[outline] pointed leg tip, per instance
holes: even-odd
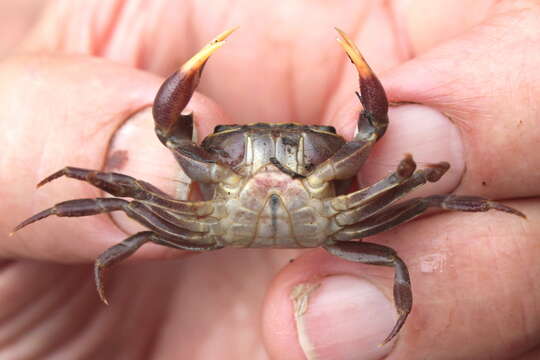
[[[43,219],[53,214],[55,214],[55,209],[54,207],[42,211],[28,218],[20,223],[13,229],[12,233],[14,233],[27,226],[33,223]]]
[[[104,304],[108,306],[110,304],[105,294],[105,291],[101,281],[101,278],[96,285],[98,294],[100,299]]]
[[[111,305],[110,304],[108,300],[107,299],[104,294],[100,293],[99,294],[100,300],[107,306]]]
[[[386,345],[394,339],[397,335],[397,331],[394,331],[394,328],[391,332],[378,346],[381,347]]]
[[[95,263],[94,266],[94,274],[96,289],[100,299],[105,305],[109,305],[109,302],[106,297],[105,292],[103,278],[104,265],[100,260],[100,258],[98,258]]]
[[[38,220],[31,221],[30,219],[32,218],[30,218],[26,220],[17,225],[9,234],[10,237],[20,230],[30,224]]]
[[[527,219],[527,216],[525,214],[518,210],[509,207],[508,206],[506,210],[503,211],[509,212],[507,213],[513,214],[520,217],[524,219]]]
[[[379,346],[383,346],[387,344],[396,338],[403,326],[407,318],[410,311],[411,310],[398,310],[398,313],[399,317],[390,333],[387,336],[382,342]]]
[[[40,181],[36,186],[36,188],[39,188],[44,185],[56,179],[65,175],[67,170],[67,168],[64,168],[51,174]]]
[[[526,215],[520,211],[508,206],[495,202],[489,202],[491,208],[500,211],[515,215],[520,217],[524,219],[528,219]]]

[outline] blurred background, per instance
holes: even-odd
[[[25,34],[38,18],[40,13],[48,2],[48,0],[19,0],[15,1],[9,0],[0,0],[0,35],[0,56],[5,56],[20,42]]]

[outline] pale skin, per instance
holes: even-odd
[[[498,213],[474,214],[446,213],[420,219],[370,240],[394,247],[409,266],[415,297],[413,312],[387,359],[535,359],[540,331],[538,269],[540,155],[535,147],[539,142],[539,54],[540,7],[532,1],[475,4],[476,10],[454,1],[455,9],[433,8],[429,23],[421,20],[427,10],[419,5],[402,8],[398,2],[383,8],[356,2],[332,9],[303,5],[260,6],[267,10],[218,2],[203,9],[153,2],[140,11],[135,4],[118,8],[85,2],[86,6],[57,1],[19,48],[20,55],[7,57],[0,67],[0,118],[3,123],[0,143],[4,144],[0,173],[2,190],[0,251],[7,260],[1,278],[2,355],[25,357],[105,358],[122,353],[125,358],[234,359],[305,359],[296,335],[289,292],[295,285],[334,274],[362,276],[391,296],[391,270],[341,261],[319,250],[300,253],[280,250],[229,250],[189,257],[177,251],[155,246],[144,247],[130,259],[130,264],[115,268],[108,282],[110,308],[100,303],[93,287],[90,263],[105,249],[136,229],[124,218],[102,216],[77,219],[48,219],[11,237],[6,236],[20,220],[61,200],[102,195],[92,187],[66,179],[34,191],[37,181],[66,165],[102,169],[108,152],[126,149],[128,156],[121,170],[169,190],[177,167],[154,136],[149,113],[142,113],[138,125],[118,136],[111,148],[107,145],[120,124],[134,112],[150,104],[162,80],[210,38],[232,24],[242,27],[210,61],[200,90],[216,102],[196,94],[189,106],[196,116],[200,139],[219,123],[269,121],[333,124],[347,139],[352,137],[359,105],[353,94],[357,78],[336,42],[332,27],[338,25],[352,34],[394,101],[423,103],[455,120],[422,131],[413,118],[390,120],[389,132],[378,146],[363,175],[367,182],[384,177],[408,151],[421,163],[448,160],[453,169],[440,181],[414,194],[463,192],[502,200],[528,215],[527,220]],[[433,272],[426,271],[425,255],[445,254],[442,266]],[[444,143],[450,128],[456,128],[460,145]],[[100,61],[66,53],[98,55],[106,59]],[[332,354],[331,346],[322,357],[347,358]],[[136,260],[176,258],[176,260],[144,262]]]

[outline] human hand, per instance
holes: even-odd
[[[186,4],[155,1],[144,5],[94,2],[58,2],[54,3],[20,49],[23,54],[6,59],[0,67],[0,101],[4,133],[0,183],[4,192],[0,228],[6,235],[19,220],[65,199],[101,196],[93,187],[74,181],[60,179],[34,193],[35,183],[65,165],[114,169],[170,190],[178,166],[155,138],[149,111],[138,111],[151,103],[161,79],[133,67],[166,76],[214,35],[233,24],[243,27],[207,66],[200,89],[224,108],[225,113],[203,96],[195,96],[189,107],[195,112],[201,139],[219,123],[269,121],[333,124],[345,137],[352,137],[359,105],[354,95],[356,76],[335,41],[331,28],[337,25],[351,32],[361,23],[355,40],[382,81],[392,101],[423,103],[392,108],[389,129],[361,174],[368,182],[383,177],[407,151],[421,163],[449,160],[453,169],[440,181],[414,194],[454,192],[514,200],[507,203],[527,214],[528,221],[498,213],[476,214],[445,213],[415,221],[373,239],[396,249],[408,265],[413,283],[414,309],[394,346],[377,347],[394,323],[390,270],[344,262],[319,250],[309,251],[288,265],[297,252],[278,250],[227,250],[176,260],[129,264],[112,269],[106,286],[112,305],[107,308],[96,297],[90,266],[73,264],[87,263],[135,229],[132,224],[115,215],[115,223],[105,216],[71,219],[50,218],[0,242],[0,250],[6,259],[1,281],[4,356],[24,358],[167,358],[302,359],[290,297],[293,287],[303,283],[321,285],[312,293],[304,320],[308,337],[320,359],[376,359],[391,351],[389,358],[476,359],[534,358],[540,319],[534,305],[539,293],[535,287],[539,208],[537,200],[540,156],[533,151],[538,143],[538,54],[532,50],[539,41],[539,6],[531,2],[506,2],[463,14],[463,3],[449,24],[437,28],[434,21],[419,31],[417,17],[426,15],[416,8],[386,10],[361,2],[331,13],[325,8],[259,4],[231,9],[216,1],[212,7],[185,9]],[[183,256],[180,252],[146,245],[129,260]],[[462,35],[446,42],[447,31]],[[231,23],[222,23],[222,11],[228,14]],[[75,54],[101,55],[106,61]]]

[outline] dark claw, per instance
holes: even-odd
[[[353,64],[355,65],[358,71],[360,80],[360,94],[359,98],[364,108],[360,115],[357,138],[361,139],[368,139],[374,136],[378,139],[383,136],[388,125],[388,101],[383,87],[361,54],[359,50],[352,40],[341,30],[336,28],[341,37],[338,41],[345,51]]]
[[[184,139],[188,136],[191,142],[191,134],[189,127],[185,126],[186,119],[183,119],[181,114],[191,98],[199,82],[202,70],[206,62],[213,52],[223,45],[225,39],[237,28],[233,28],[222,33],[211,41],[189,60],[176,72],[167,79],[160,88],[156,96],[153,107],[153,114],[156,128],[156,132],[161,142],[166,145],[169,139],[174,141],[176,137]]]
[[[193,116],[189,114],[181,114],[190,100],[198,84],[204,65],[213,52],[223,45],[225,39],[237,28],[233,28],[222,33],[204,47],[181,67],[180,70],[171,75],[160,88],[156,96],[153,107],[153,115],[155,123],[155,131],[160,141],[172,151],[176,159],[188,177],[199,183],[235,182],[239,179],[230,168],[217,163],[215,158],[203,148],[193,142]]]
[[[345,51],[357,69],[360,80],[360,93],[359,98],[363,106],[357,125],[357,133],[354,139],[344,145],[328,159],[318,165],[308,177],[307,181],[311,187],[316,188],[329,181],[349,179],[353,177],[364,163],[374,144],[385,133],[388,123],[388,103],[384,89],[381,84],[364,59],[356,46],[342,30],[335,28],[342,37],[338,41]]]

